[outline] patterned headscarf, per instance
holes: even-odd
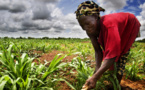
[[[81,17],[82,16],[87,16],[95,14],[98,14],[98,19],[100,19],[100,11],[104,11],[103,12],[106,10],[96,4],[95,2],[91,1],[86,1],[82,3],[78,6],[78,7],[77,11],[75,11],[77,19]]]

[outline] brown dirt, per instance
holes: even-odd
[[[145,80],[134,81],[128,80],[130,79],[125,79],[125,76],[124,76],[121,82],[121,84],[122,90],[145,90]],[[56,51],[51,51],[53,52],[43,54],[41,57],[39,57],[41,63],[44,63],[44,60],[49,61],[53,60],[53,59],[55,56],[56,55],[60,53],[66,54],[64,53],[66,52]],[[62,81],[63,82],[60,82],[61,89],[59,90],[72,90],[66,83]],[[77,56],[78,55],[71,55],[66,57],[61,61],[66,62],[70,62],[73,58]],[[73,80],[74,78],[74,77],[67,75],[65,75],[66,78],[70,80]],[[93,60],[91,59],[93,59],[90,55],[87,59]],[[36,62],[38,64],[39,63],[37,59],[35,59],[34,62]]]
[[[40,54],[42,53],[42,51],[38,51],[34,50],[32,51],[34,55],[35,53]]]
[[[84,41],[81,43],[90,43],[90,41]]]
[[[123,87],[123,90],[145,90],[145,81],[143,80],[136,81],[132,81],[128,79],[127,78],[126,80],[124,75],[123,78],[121,82],[121,87]]]
[[[40,57],[38,59],[34,59],[34,63],[35,61],[38,65],[39,61],[37,60],[39,59],[41,63],[45,63],[45,59],[47,61],[52,61],[56,55],[62,53],[62,54],[66,54],[66,52],[59,51],[54,50],[54,51],[49,52],[51,53],[45,53]],[[78,55],[69,55],[71,56],[67,56],[61,61],[66,62],[71,62],[72,59]],[[38,50],[37,52],[39,52]],[[36,52],[36,51],[35,50],[35,52]]]
[[[62,52],[59,51],[51,51],[53,52],[43,54],[41,57],[38,58],[41,60],[41,63],[44,63],[46,59],[46,61],[52,61],[55,56],[60,53]]]
[[[60,90],[74,90],[72,89],[63,81],[61,82],[59,83],[61,83],[60,85],[60,87],[61,85]]]
[[[72,87],[70,87],[63,81],[61,81],[60,84],[60,89],[58,90],[74,90],[70,88]],[[69,81],[75,82],[74,79],[75,81],[75,76],[71,74],[72,75],[68,74],[70,75],[65,74],[64,76],[68,82]],[[63,73],[66,73],[71,72],[69,70],[65,72]]]

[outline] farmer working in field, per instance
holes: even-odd
[[[121,13],[115,13],[107,15],[100,17],[100,11],[104,11],[106,10],[99,6],[94,2],[92,1],[85,1],[79,5],[77,11],[75,12],[78,21],[83,30],[85,30],[90,39],[95,50],[95,52],[96,66],[94,75],[86,81],[85,86],[87,86],[89,90],[90,89],[95,88],[96,83],[97,81],[101,76],[104,72],[114,65],[114,62],[117,62],[117,77],[120,84],[120,80],[121,81],[125,67],[126,60],[127,58],[126,57],[130,48],[135,40],[139,31],[140,25],[139,21],[137,19],[133,14],[120,12]],[[103,59],[103,64],[102,62]]]

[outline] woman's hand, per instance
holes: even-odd
[[[95,76],[93,76],[89,78],[86,82],[82,88],[82,90],[88,90],[92,89],[96,87],[96,82],[98,81],[93,77]]]

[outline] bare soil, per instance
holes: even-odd
[[[145,80],[132,81],[128,79],[125,79],[125,76],[124,76],[121,82],[121,86],[122,90],[145,90]],[[44,60],[49,61],[51,62],[55,56],[56,55],[60,53],[66,54],[64,53],[66,52],[58,51],[53,51],[49,53],[45,53],[40,57],[39,58],[41,63],[44,63],[46,61]],[[61,86],[60,90],[72,90],[66,83],[62,81],[61,83],[60,81],[60,86]],[[72,56],[68,56],[61,61],[65,62],[70,62],[73,58],[77,56],[78,55],[70,55]],[[66,75],[66,78],[72,80],[76,77],[74,77]],[[33,61],[36,62],[38,65],[39,61],[36,59]],[[92,57],[90,56],[89,55],[88,60],[90,58],[91,61],[92,59]],[[36,52],[35,50],[36,53],[41,53],[38,51]],[[85,42],[83,43],[87,43],[89,42]]]
[[[124,90],[145,90],[145,80],[132,81],[128,79],[125,79],[125,76],[124,76],[121,82],[121,86],[123,89]]]

